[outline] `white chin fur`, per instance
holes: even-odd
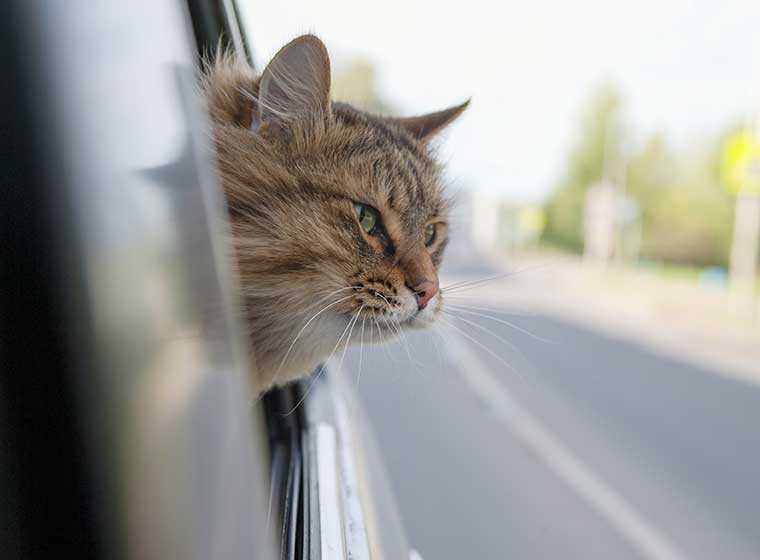
[[[428,303],[424,309],[420,311],[417,310],[416,301],[412,308],[403,310],[399,315],[398,319],[404,327],[411,328],[424,328],[430,325],[435,321],[441,305],[440,295],[436,294]]]

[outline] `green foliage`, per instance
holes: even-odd
[[[694,145],[678,153],[671,151],[660,136],[654,136],[644,145],[643,149],[632,157],[628,167],[627,191],[640,205],[642,225],[641,257],[662,262],[704,266],[709,265],[726,265],[728,261],[732,230],[734,199],[721,187],[719,174],[720,141],[713,141]]]
[[[678,151],[672,149],[660,135],[653,135],[624,162],[622,155],[623,129],[620,119],[621,101],[614,88],[608,85],[598,89],[591,98],[580,122],[578,140],[570,155],[564,175],[546,205],[548,221],[543,241],[574,251],[582,251],[583,211],[587,189],[603,177],[625,184],[625,193],[638,205],[640,213],[641,239],[640,256],[646,260],[687,265],[727,265],[732,233],[734,200],[721,185],[719,171],[721,146],[727,135],[698,142]]]
[[[575,251],[581,251],[583,246],[582,231],[582,219],[585,196],[588,187],[601,179],[603,175],[616,172],[622,149],[623,132],[620,115],[621,99],[616,89],[608,84],[602,86],[595,91],[580,119],[578,138],[568,160],[564,175],[546,207],[548,221],[543,240],[549,243]]]

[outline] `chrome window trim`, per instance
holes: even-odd
[[[308,558],[312,560],[349,558],[355,560],[407,558],[410,550],[403,536],[399,540],[394,528],[387,532],[388,524],[400,530],[399,519],[389,519],[387,510],[377,510],[375,491],[388,491],[388,487],[376,488],[370,479],[378,473],[368,477],[367,468],[380,468],[377,455],[366,456],[364,423],[357,417],[353,392],[341,377],[339,370],[328,367],[313,384],[304,405],[307,425],[308,447],[303,460],[305,478],[309,481],[303,495],[308,504],[309,521],[304,538],[310,538]],[[386,541],[388,535],[393,535],[392,540]]]
[[[338,457],[341,479],[341,490],[344,507],[343,523],[345,536],[352,560],[370,560],[371,556],[360,491],[360,487],[356,470],[353,440],[354,435],[351,429],[346,405],[334,387],[332,391],[333,404],[335,409],[335,418],[338,435]]]
[[[226,18],[229,23],[228,27],[228,31],[231,36],[230,38],[234,47],[236,52],[248,56],[245,40],[241,31],[236,7],[233,0],[221,0],[222,9]]]
[[[321,421],[314,429],[316,456],[316,467],[318,483],[317,489],[320,524],[320,536],[321,560],[346,560],[347,556],[341,522],[343,515],[341,506],[339,473],[338,469],[336,432],[334,427]]]

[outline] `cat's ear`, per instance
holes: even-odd
[[[455,120],[468,106],[471,100],[467,99],[464,103],[439,111],[415,117],[395,118],[388,119],[393,123],[399,125],[414,137],[419,140],[424,142],[430,139]]]
[[[272,132],[285,132],[289,123],[300,120],[327,118],[330,114],[330,63],[328,53],[322,41],[313,35],[303,35],[293,40],[278,51],[262,73],[259,85],[258,97],[251,124],[251,129],[263,132],[265,128]]]

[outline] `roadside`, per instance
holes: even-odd
[[[579,258],[557,253],[522,253],[506,255],[492,255],[489,259],[494,266],[510,274],[504,278],[483,284],[457,294],[452,291],[452,302],[466,304],[467,300],[501,308],[556,316],[616,337],[636,341],[654,351],[698,365],[706,365],[722,374],[760,384],[760,325],[737,318],[737,311],[729,294],[723,289],[701,285],[692,279],[659,275],[650,271],[618,267],[602,269],[584,264]],[[443,286],[466,280],[462,275],[444,277]]]

